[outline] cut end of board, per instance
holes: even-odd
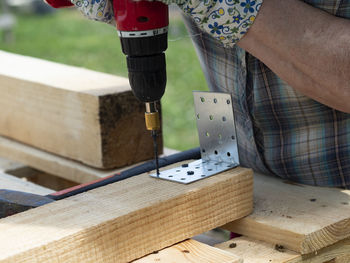
[[[130,90],[123,93],[108,95],[99,97],[99,118],[101,130],[102,144],[102,165],[104,169],[111,169],[133,164],[143,161],[153,159],[153,141],[150,132],[146,130],[144,116],[144,104],[137,100]],[[163,142],[161,130],[158,134],[158,153],[163,154]]]

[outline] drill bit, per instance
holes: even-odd
[[[151,132],[153,140],[154,152],[154,156],[155,160],[156,168],[157,177],[159,177],[160,174],[159,169],[158,152],[157,138],[157,134],[156,130],[152,130]]]
[[[159,177],[160,172],[159,171],[158,153],[157,136],[157,130],[160,130],[160,122],[159,113],[157,109],[156,102],[149,102],[144,105],[146,105],[145,118],[145,122],[147,130],[150,130],[153,140],[154,151],[154,155],[156,167],[157,176]]]

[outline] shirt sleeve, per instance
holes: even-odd
[[[106,23],[114,26],[116,23],[114,18],[113,5],[112,1],[110,0],[70,0],[72,4],[74,4],[77,8],[83,15],[89,19]]]
[[[167,4],[176,4],[182,9],[184,13],[191,17],[195,22],[203,31],[207,32],[226,46],[233,46],[245,35],[250,27],[254,22],[257,15],[262,4],[263,0],[157,0]],[[113,14],[113,5],[111,0],[70,0],[84,15],[90,19],[107,23],[115,26],[115,22]]]
[[[245,35],[250,27],[254,22],[257,15],[262,4],[263,0],[160,0],[163,2],[168,3],[176,3],[183,10],[185,14],[189,15],[202,30],[208,33],[218,40],[223,43],[224,46],[232,47]]]

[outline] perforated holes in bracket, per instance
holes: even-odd
[[[194,92],[194,101],[195,105],[197,126],[200,143],[202,159],[171,169],[161,172],[159,177],[155,174],[150,175],[154,177],[186,184],[200,180],[224,171],[235,167],[239,165],[238,154],[235,129],[232,102],[230,94],[205,92]]]

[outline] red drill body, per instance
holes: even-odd
[[[115,18],[117,25],[117,29],[120,31],[144,31],[158,29],[163,28],[168,26],[168,6],[160,2],[154,1],[141,1],[119,0],[114,0],[113,4],[115,12]]]
[[[74,5],[70,2],[72,1],[66,0],[43,0],[45,1],[50,5],[55,8],[67,7],[72,6]]]

